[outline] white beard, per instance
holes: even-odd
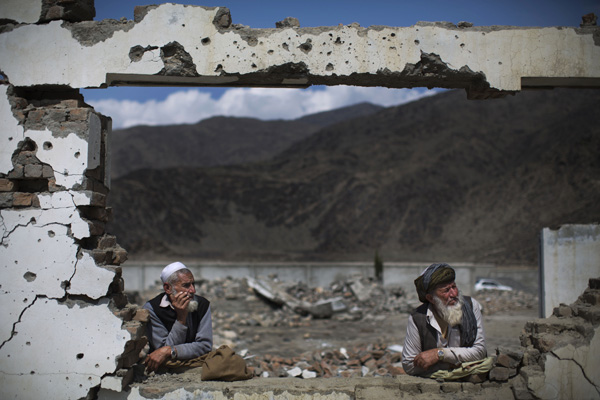
[[[460,293],[458,297],[458,302],[454,305],[445,305],[441,299],[435,295],[433,295],[434,306],[439,315],[445,321],[451,326],[455,326],[461,324],[463,315],[462,307],[464,302],[463,296]]]
[[[198,301],[194,300],[191,300],[188,304],[187,308],[188,312],[193,312],[197,310],[198,306]]]
[[[193,312],[197,310],[198,306],[198,301],[194,300],[190,300],[189,304],[188,302],[187,311],[189,312]],[[176,295],[177,293],[178,292],[174,289],[176,288],[172,288],[172,295]]]

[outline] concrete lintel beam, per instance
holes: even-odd
[[[600,47],[597,42],[597,27],[573,28],[558,27],[540,28],[518,27],[458,27],[449,23],[419,23],[410,27],[375,26],[364,29],[356,24],[335,27],[258,29],[229,25],[230,17],[226,8],[163,4],[146,8],[136,14],[136,21],[90,21],[71,23],[55,21],[45,25],[21,25],[0,35],[0,69],[12,85],[19,86],[50,84],[79,88],[118,85],[142,85],[303,87],[313,85],[385,86],[395,88],[428,87],[465,88],[476,97],[480,94],[507,93],[521,90],[523,86],[571,86],[598,87],[600,83]]]

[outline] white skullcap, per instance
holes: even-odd
[[[162,270],[161,275],[161,279],[163,283],[166,283],[168,278],[175,272],[182,269],[186,269],[187,268],[183,263],[179,262],[175,262],[168,265]]]

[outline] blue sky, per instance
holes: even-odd
[[[222,6],[230,9],[233,23],[246,25],[255,28],[275,28],[275,22],[295,16],[303,27],[346,25],[357,21],[364,28],[372,25],[411,26],[420,21],[447,21],[455,23],[467,21],[479,26],[500,25],[525,26],[565,26],[578,27],[583,15],[592,12],[600,16],[600,0],[416,0],[322,1],[306,0],[287,1],[281,0],[181,0],[176,3],[209,6]],[[299,89],[223,88],[143,88],[123,87],[82,90],[85,100],[100,112],[113,118],[113,129],[139,125],[158,125],[192,123],[215,115],[246,116],[264,119],[293,119],[309,114],[367,101],[384,106],[394,106],[432,93],[424,89],[396,89],[337,86]],[[96,20],[126,18],[132,20],[134,7],[138,5],[157,4],[161,1],[127,0],[95,0]]]

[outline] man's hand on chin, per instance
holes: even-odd
[[[171,357],[171,350],[170,346],[163,346],[148,355],[145,360],[144,363],[148,372],[152,372],[157,370],[165,361]]]
[[[436,364],[439,360],[438,353],[438,349],[434,348],[420,353],[414,358],[414,365],[424,370],[428,370],[432,366]]]

